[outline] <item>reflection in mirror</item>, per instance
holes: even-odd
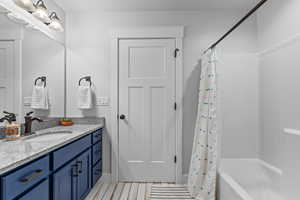
[[[9,13],[3,9],[0,9],[0,97],[0,119],[6,115],[2,111],[7,111],[16,114],[18,122],[23,122],[25,113],[33,110],[36,116],[45,117],[64,117],[64,46],[52,40],[40,32],[23,24],[17,23],[7,16]],[[42,79],[37,79],[40,77],[46,77]],[[0,125],[4,125],[1,121]]]

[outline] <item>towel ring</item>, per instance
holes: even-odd
[[[42,77],[39,77],[35,79],[35,83],[33,84],[37,85],[37,83],[40,79],[44,84],[44,87],[46,87],[46,79],[48,79],[44,76],[40,76]]]
[[[88,76],[80,78],[79,82],[79,86],[80,86],[82,81],[85,80],[85,81],[90,83],[90,86],[92,86],[91,76]]]

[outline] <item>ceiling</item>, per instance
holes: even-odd
[[[68,11],[86,11],[90,10],[97,11],[194,11],[210,9],[249,9],[254,6],[254,5],[257,0],[56,0],[57,3],[64,9]]]

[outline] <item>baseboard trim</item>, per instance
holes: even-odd
[[[103,173],[99,181],[103,183],[111,183],[112,182],[112,178],[110,173]]]

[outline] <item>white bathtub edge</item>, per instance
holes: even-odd
[[[265,167],[269,169],[274,172],[280,176],[282,176],[282,170],[281,170],[278,168],[262,160],[258,159],[258,163],[259,162]]]
[[[243,200],[255,200],[239,185],[236,181],[235,182],[233,178],[221,170],[219,170],[219,176],[225,180]]]
[[[225,158],[221,160],[234,160],[247,161],[252,160],[250,161],[255,161],[261,164],[265,167],[276,173],[281,176],[282,174],[282,170],[265,161],[261,159],[255,158],[247,158],[249,159],[245,158]]]

